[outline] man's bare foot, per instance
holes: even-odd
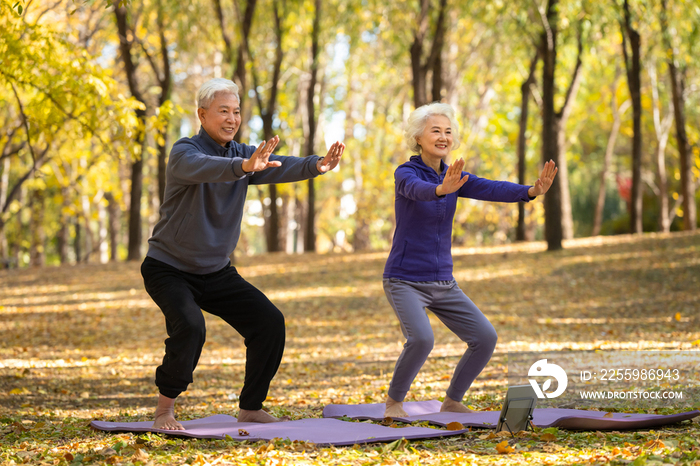
[[[447,396],[446,395],[441,407],[440,412],[447,412],[466,413],[470,413],[475,412],[464,405],[460,402],[454,400]]]
[[[158,405],[155,414],[155,419],[152,427],[156,429],[171,430],[185,430],[183,426],[175,419],[174,412],[174,407],[175,399],[166,397],[160,393],[159,396]]]
[[[403,408],[403,402],[396,401],[389,396],[387,396],[386,405],[384,416],[394,418],[408,417],[408,415]]]
[[[268,413],[261,409],[259,410],[250,410],[240,409],[238,418],[238,422],[268,423],[281,422],[289,421],[291,419],[287,416],[282,416],[280,419]]]

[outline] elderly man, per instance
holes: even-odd
[[[261,409],[281,360],[285,342],[284,316],[265,295],[242,278],[228,260],[239,239],[244,204],[249,184],[283,183],[309,179],[332,170],[339,162],[345,146],[340,141],[333,144],[325,157],[311,156],[303,158],[272,155],[279,140],[277,136],[257,147],[236,143],[233,139],[241,123],[239,90],[231,80],[213,79],[202,85],[197,96],[197,114],[201,123],[201,131],[193,137],[180,139],[173,146],[168,164],[165,194],[158,222],[149,241],[149,250],[141,268],[146,290],[165,315],[168,337],[165,341],[165,355],[154,380],[160,391],[153,428],[183,430],[174,413],[175,400],[190,384],[205,341],[206,329],[202,310],[220,317],[242,335],[247,349],[244,384],[240,396],[240,422],[276,422],[280,420]]]

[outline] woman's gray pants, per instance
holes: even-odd
[[[399,320],[403,334],[407,341],[402,352],[397,361],[388,394],[394,400],[403,401],[414,379],[433,348],[434,336],[425,309],[432,311],[443,323],[463,341],[469,346],[455,369],[450,385],[446,393],[448,397],[456,401],[461,401],[468,388],[490,360],[497,341],[497,335],[493,326],[483,314],[464,293],[454,281],[414,282],[392,278],[383,280],[385,293]]]

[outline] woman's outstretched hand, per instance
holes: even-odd
[[[329,149],[326,156],[318,160],[317,164],[317,168],[320,173],[325,173],[332,170],[337,166],[344,151],[345,146],[342,142],[336,141]]]
[[[546,162],[540,175],[540,176],[533,186],[529,188],[528,193],[529,197],[533,197],[545,194],[551,186],[558,170],[551,158],[550,161]]]
[[[466,163],[460,158],[451,165],[449,165],[442,183],[436,187],[435,191],[437,196],[442,196],[449,194],[458,190],[467,182],[469,175],[462,176],[462,169]]]
[[[268,168],[281,166],[281,162],[277,161],[269,161],[269,158],[279,141],[279,136],[275,136],[268,141],[262,141],[256,150],[249,159],[247,159],[242,163],[241,167],[246,173],[250,173],[262,171]]]

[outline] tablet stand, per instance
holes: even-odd
[[[514,433],[509,425],[505,414],[508,413],[511,403],[518,401],[520,402],[525,401],[529,401],[529,405],[527,408],[527,413],[525,417],[525,430],[530,429],[534,431],[534,426],[532,422],[536,398],[525,397],[523,398],[519,398],[507,399],[501,413],[498,426],[501,427],[505,426],[512,437],[514,437]],[[518,425],[524,418],[520,417],[515,419],[514,425]]]

